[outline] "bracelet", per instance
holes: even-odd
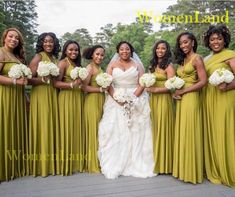
[[[100,86],[99,90],[102,94],[103,91],[102,86],[101,88]]]
[[[72,90],[74,86],[73,87],[73,82],[72,83],[71,81],[70,86]]]
[[[17,79],[13,78],[13,84],[16,85]]]
[[[46,83],[46,80],[45,82],[44,77],[42,77],[41,80],[43,83]]]

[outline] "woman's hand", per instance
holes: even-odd
[[[16,79],[16,84],[21,85],[27,85],[28,83],[28,79],[24,77],[20,77],[22,78]]]
[[[73,86],[74,88],[79,87],[80,88],[82,84],[81,78],[80,80],[79,78],[73,81]]]
[[[43,76],[41,79],[42,82],[45,83],[50,84],[51,80],[51,75],[47,75],[49,76]]]
[[[157,93],[157,88],[155,87],[148,87],[150,88],[145,88],[145,92],[146,91],[150,93]]]
[[[220,84],[219,83],[218,88],[222,91],[226,91],[227,89],[227,84],[225,82]]]

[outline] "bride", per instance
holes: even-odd
[[[99,142],[98,155],[100,162],[101,170],[105,177],[109,179],[114,179],[121,175],[139,177],[143,178],[155,176],[153,172],[154,165],[151,128],[149,102],[147,93],[143,91],[143,87],[139,86],[138,81],[139,77],[144,73],[144,68],[134,51],[134,49],[131,44],[125,41],[121,41],[117,46],[117,53],[115,60],[111,61],[108,67],[107,72],[113,76],[113,83],[109,90],[109,94],[106,99],[104,106],[104,113],[99,125],[99,129],[98,133],[99,137]],[[129,94],[133,98],[129,104],[116,99],[118,95],[115,98],[115,92],[120,94],[124,92],[124,96]],[[132,58],[134,53],[137,57]]]

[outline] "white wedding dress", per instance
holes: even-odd
[[[128,126],[127,118],[124,114],[124,108],[117,103],[109,94],[107,97],[104,106],[104,113],[99,125],[99,129],[98,133],[99,137],[99,142],[98,155],[102,172],[107,179],[114,179],[121,175],[139,177],[143,178],[155,176],[153,172],[154,166],[152,138],[150,116],[149,98],[147,93],[143,92],[141,96],[137,98],[131,118],[130,125]],[[112,73],[114,90],[120,88],[124,88],[126,91],[134,93],[138,85],[138,72],[137,67],[133,66],[124,72],[119,68],[114,68]]]

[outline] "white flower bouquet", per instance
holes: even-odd
[[[59,74],[59,69],[54,63],[45,61],[40,61],[38,65],[37,72],[40,77],[44,77],[50,75],[54,76],[58,76]]]
[[[17,79],[23,77],[28,77],[26,78],[31,79],[32,77],[32,73],[31,71],[26,65],[22,64],[17,64],[13,65],[10,69],[8,73],[8,75],[10,78]]]
[[[79,67],[75,67],[75,68],[71,70],[70,75],[71,79],[72,79],[74,80],[78,78],[78,77],[82,79],[80,80],[85,80],[87,77],[89,73],[88,72],[86,68]]]
[[[182,79],[176,76],[173,77],[168,79],[165,83],[166,84],[164,84],[167,89],[172,90],[178,89],[182,88],[185,83],[186,82]]]
[[[113,95],[113,97],[117,102],[124,103],[123,107],[124,109],[124,116],[127,116],[127,125],[130,126],[131,124],[131,120],[132,112],[134,109],[134,105],[137,98],[133,93],[129,92],[128,92],[124,89],[121,88],[116,90],[115,91]]]
[[[148,73],[146,73],[142,75],[139,80],[139,84],[143,87],[151,87],[156,81],[156,76],[154,74]]]
[[[107,88],[111,84],[113,79],[112,76],[107,73],[101,73],[97,75],[96,80],[97,84],[103,88]]]
[[[231,83],[233,81],[234,77],[233,73],[230,71],[224,68],[220,68],[218,69],[217,69],[213,72],[209,78],[209,83],[214,86],[216,86],[224,82],[227,83]]]

